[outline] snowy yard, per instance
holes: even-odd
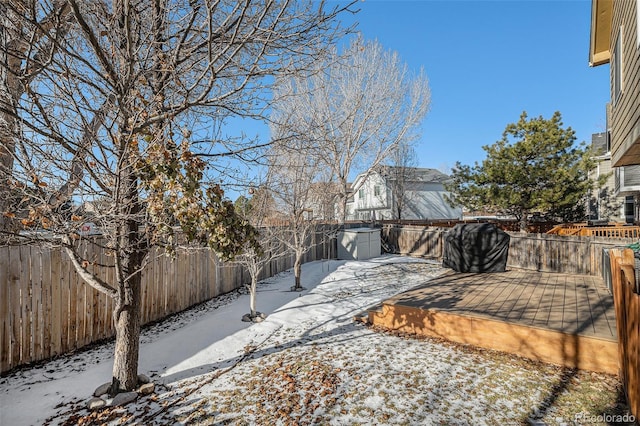
[[[623,408],[617,404],[619,383],[614,376],[567,370],[499,353],[465,347],[431,339],[419,339],[377,331],[353,321],[353,316],[394,294],[427,281],[444,271],[437,263],[392,255],[365,261],[318,261],[303,266],[303,285],[308,289],[300,294],[287,291],[292,285],[292,274],[285,273],[261,283],[258,291],[258,310],[270,314],[263,323],[252,324],[239,321],[249,308],[248,296],[237,292],[226,295],[146,329],[143,333],[139,369],[156,383],[156,394],[142,397],[128,407],[91,412],[83,408],[95,388],[110,379],[112,344],[106,344],[29,369],[20,370],[0,380],[0,425],[61,424],[133,424],[150,425],[183,424],[297,425],[310,424],[463,424],[573,424],[577,414],[590,424],[598,424],[598,415],[622,413]]]

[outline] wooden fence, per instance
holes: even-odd
[[[15,367],[76,350],[92,343],[115,336],[115,330],[112,320],[113,300],[83,283],[75,271],[68,258],[60,249],[30,245],[0,247],[0,374]],[[142,274],[142,291],[141,320],[144,325],[238,288],[251,281],[248,273],[238,263],[221,263],[211,251],[204,249],[179,250],[173,259],[155,250],[150,254],[148,263]],[[305,262],[331,257],[335,258],[335,240],[327,240],[319,231],[310,242],[311,248],[305,255]],[[114,259],[96,244],[85,242],[82,248],[85,256],[97,265],[111,265]],[[286,255],[269,263],[264,269],[261,280],[293,267],[293,256]],[[113,268],[94,267],[99,277],[107,282],[113,282]]]
[[[603,255],[603,249],[608,249],[625,246],[638,240],[629,238],[578,237],[543,234],[527,234],[514,232],[510,234],[509,254],[507,266],[515,268],[551,272],[591,275],[603,277],[608,269],[608,258]],[[383,238],[393,247],[401,253],[438,259],[442,260],[446,229],[412,226],[385,225],[382,229]]]
[[[384,225],[382,229],[382,238],[389,245],[391,250],[404,254],[415,256],[421,256],[441,260],[443,256],[444,238],[447,229],[408,225]]]
[[[623,250],[613,249],[610,256],[614,299],[614,304],[616,312],[616,324],[618,335],[618,339],[620,371],[620,376],[632,414],[640,420],[640,290],[636,281],[635,272],[635,259],[632,251],[628,249]]]

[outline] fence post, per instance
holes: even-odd
[[[640,372],[637,367],[640,363],[640,294],[635,293],[635,259],[631,249],[610,249],[610,256],[612,281],[618,338],[620,376],[632,414],[637,418],[640,416]]]

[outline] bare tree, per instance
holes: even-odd
[[[335,222],[336,218],[335,203],[336,196],[340,193],[339,185],[330,180],[322,180],[315,183],[314,184],[311,189],[310,200],[310,215],[316,220],[322,221],[324,224]]]
[[[11,0],[2,2],[2,38],[0,45],[0,128],[0,184],[19,196],[3,206],[2,217],[33,235],[47,237],[47,244],[61,244],[80,276],[89,285],[115,300],[116,343],[111,394],[136,388],[140,322],[140,277],[152,246],[161,246],[171,250],[182,240],[208,245],[224,258],[231,258],[249,244],[253,246],[257,236],[254,228],[237,214],[218,182],[208,181],[207,171],[222,155],[243,155],[255,146],[211,139],[208,128],[228,116],[263,117],[271,77],[304,70],[335,35],[335,16],[345,8],[339,7],[326,11],[322,4],[268,0],[255,4],[251,1],[147,0],[80,1],[76,0]],[[91,205],[91,218],[102,230],[105,248],[113,255],[115,282],[106,282],[93,272],[92,259],[84,259],[77,247],[84,218],[77,205]]]
[[[242,321],[259,322],[266,318],[265,314],[257,311],[257,289],[258,281],[264,269],[270,262],[287,255],[287,251],[283,249],[282,239],[283,227],[279,224],[273,222],[275,203],[266,183],[250,189],[252,197],[243,202],[239,213],[258,231],[259,247],[248,244],[241,254],[235,260],[246,268],[251,278],[251,282],[247,286],[250,297],[250,312],[242,317]]]
[[[310,207],[314,200],[314,185],[321,180],[321,168],[317,158],[308,155],[309,153],[304,142],[298,139],[290,139],[273,145],[269,157],[270,161],[269,172],[269,187],[275,199],[277,208],[281,214],[286,224],[286,231],[283,235],[282,241],[294,255],[294,273],[295,281],[292,291],[300,291],[304,289],[301,283],[301,268],[304,254],[311,249],[311,239],[316,227],[312,217],[313,211]],[[277,127],[272,130],[273,135],[279,136]]]
[[[65,37],[68,26],[66,24],[70,17],[70,7],[65,1],[56,2],[51,10],[40,13],[38,25],[34,26],[21,19],[21,13],[34,7],[34,0],[9,0],[0,3],[0,212],[9,214],[0,215],[0,231],[14,231],[18,228],[12,218],[13,205],[20,202],[21,194],[13,189],[14,183],[10,178],[14,165],[14,155],[16,147],[16,137],[21,127],[17,112],[18,104],[27,91],[30,82],[41,72],[56,49],[55,37]],[[24,60],[28,56],[30,60]]]
[[[411,190],[411,182],[416,179],[416,160],[415,151],[412,145],[404,142],[397,145],[391,152],[386,162],[385,166],[380,167],[381,173],[384,177],[391,192],[391,202],[393,218],[401,220],[407,204],[411,202],[411,199],[414,193]]]
[[[281,128],[288,128],[288,133],[304,140],[316,150],[315,154],[331,172],[339,188],[341,221],[345,220],[347,199],[350,189],[347,181],[355,174],[372,170],[401,142],[410,142],[416,138],[418,127],[429,109],[430,93],[426,76],[422,71],[415,75],[410,72],[395,52],[387,51],[377,42],[357,38],[340,54],[335,47],[323,61],[318,61],[312,73],[279,79],[277,87],[278,101],[274,103],[272,118]]]

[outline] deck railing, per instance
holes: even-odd
[[[618,340],[620,371],[620,376],[631,411],[637,420],[640,417],[640,291],[637,286],[635,274],[635,261],[633,253],[630,249],[613,249],[610,253],[614,303],[616,314],[616,324],[618,335]]]
[[[547,234],[565,236],[587,236],[613,238],[640,238],[640,226],[630,226],[622,224],[617,224],[602,226],[589,226],[585,223],[579,223],[581,224],[559,225],[547,232]]]

